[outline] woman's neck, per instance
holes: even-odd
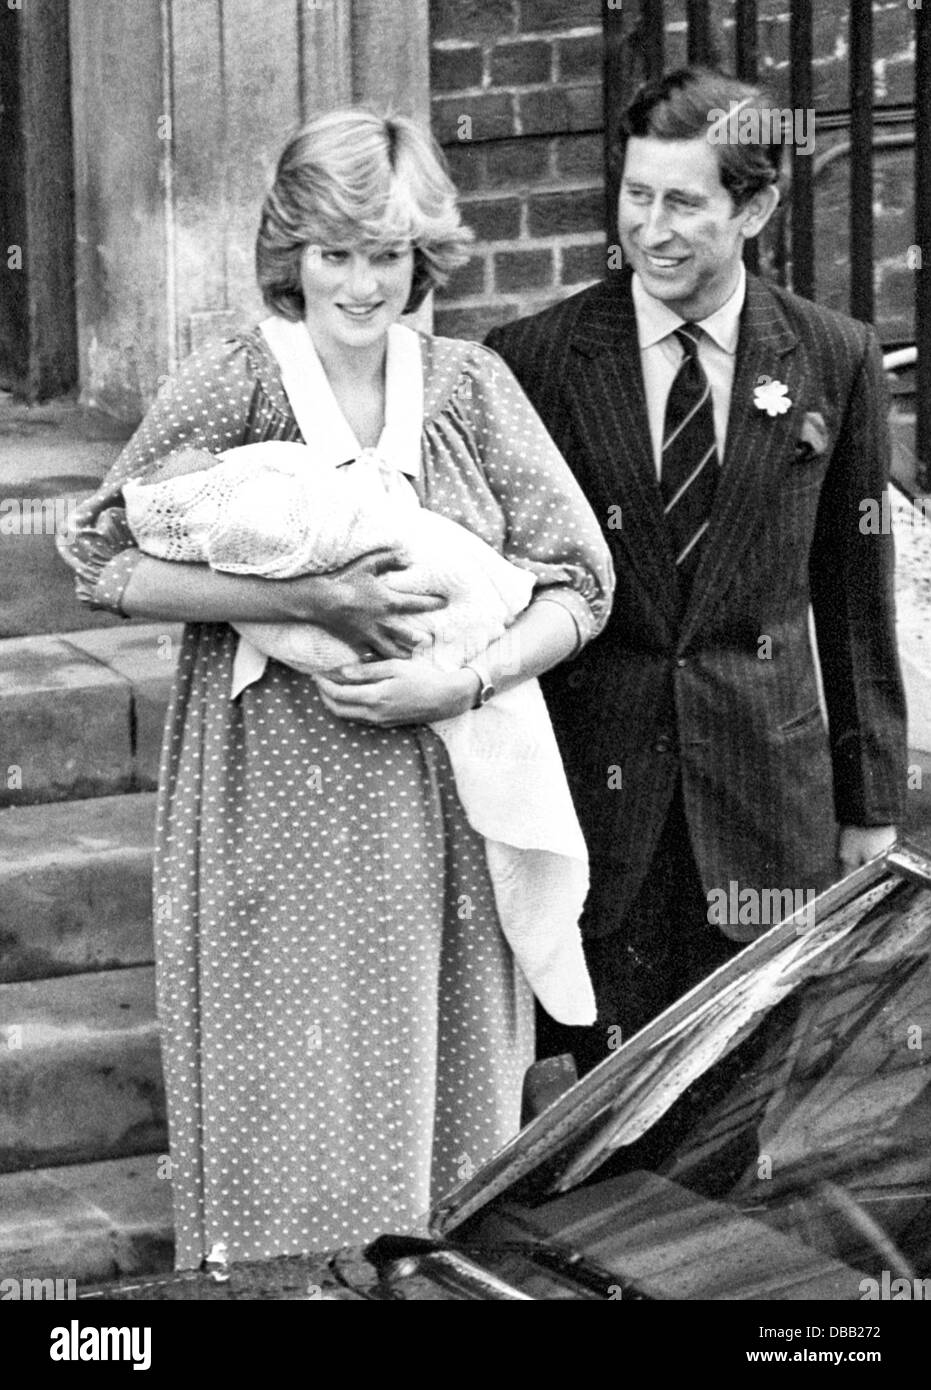
[[[387,335],[373,345],[358,349],[344,348],[337,344],[318,344],[310,334],[335,399],[361,447],[376,446],[385,424],[385,370],[387,350]]]
[[[382,390],[384,382],[387,347],[387,335],[375,343],[362,348],[349,348],[338,345],[317,343],[311,332],[311,337],[330,384],[342,383],[359,389]]]

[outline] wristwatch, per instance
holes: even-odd
[[[465,664],[461,669],[472,671],[479,678],[479,688],[471,708],[478,709],[487,703],[496,693],[496,688],[492,683],[489,674],[483,664],[476,660]]]

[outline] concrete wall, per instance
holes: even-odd
[[[70,0],[76,189],[78,329],[82,399],[123,419],[138,419],[162,380],[194,345],[238,323],[251,322],[263,311],[254,281],[253,251],[259,206],[288,132],[314,111],[353,100],[394,107],[428,121],[427,0],[177,0]]]

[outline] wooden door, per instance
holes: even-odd
[[[68,391],[76,382],[76,338],[74,296],[74,207],[68,31],[68,6],[59,0],[23,0],[0,7],[0,389],[11,390],[19,397],[35,401]]]

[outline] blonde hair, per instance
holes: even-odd
[[[303,317],[305,306],[301,283],[301,254],[308,244],[348,246],[366,242],[376,246],[408,242],[414,247],[414,268],[411,293],[404,312],[416,310],[431,289],[444,285],[453,271],[467,261],[472,232],[461,223],[455,188],[447,173],[442,154],[432,137],[407,118],[353,108],[333,111],[312,120],[290,137],[279,160],[274,181],[263,205],[256,245],[256,273],[265,304],[284,317],[295,321]]]

